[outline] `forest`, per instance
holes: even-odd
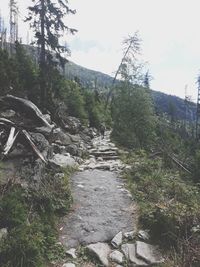
[[[124,39],[123,47],[124,55],[114,78],[101,75],[95,81],[87,77],[92,74],[84,69],[73,71],[68,67],[71,63],[62,55],[66,48],[60,44],[60,38],[64,32],[71,34],[76,34],[77,30],[64,25],[63,19],[65,15],[75,15],[76,11],[70,8],[68,1],[33,0],[24,23],[30,23],[30,28],[34,33],[35,41],[27,47],[17,40],[12,43],[6,43],[4,48],[1,35],[0,62],[0,145],[1,158],[0,165],[0,267],[27,267],[60,266],[52,264],[66,257],[64,248],[58,241],[58,226],[60,218],[69,213],[73,201],[69,184],[71,175],[77,171],[77,167],[69,167],[62,169],[62,180],[54,174],[61,171],[48,164],[44,166],[39,183],[27,182],[31,184],[23,187],[23,182],[17,182],[18,178],[11,177],[4,183],[5,168],[10,155],[4,155],[5,150],[5,135],[9,134],[6,124],[4,114],[8,107],[5,101],[9,95],[31,101],[40,109],[43,114],[48,114],[53,122],[65,133],[67,131],[63,122],[68,118],[76,118],[80,124],[80,135],[92,128],[99,135],[103,125],[111,134],[111,140],[119,149],[118,155],[121,161],[131,167],[123,170],[121,174],[137,205],[137,222],[139,226],[149,230],[153,243],[159,246],[165,257],[165,262],[158,265],[165,267],[195,267],[200,266],[200,145],[199,141],[200,131],[198,117],[198,106],[175,97],[164,98],[162,94],[151,90],[151,79],[149,73],[143,71],[143,64],[138,59],[138,55],[141,48],[141,41],[137,33]],[[34,164],[23,159],[23,168],[27,163],[27,169],[34,169]],[[23,130],[23,126],[18,117],[16,129]],[[37,57],[31,53],[31,48],[39,48]],[[80,157],[84,160],[88,158],[87,148]],[[29,173],[25,172],[21,174],[25,182]],[[51,136],[44,135],[51,146]],[[75,149],[72,142],[69,152]],[[81,257],[85,257],[84,251],[80,250]],[[27,119],[28,126],[31,130],[31,124]],[[70,132],[70,139],[74,133]],[[187,116],[187,107],[190,112]]]

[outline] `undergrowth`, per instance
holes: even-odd
[[[46,266],[46,262],[57,260],[64,257],[64,249],[57,242],[57,233],[56,226],[59,216],[66,214],[72,201],[70,191],[68,179],[73,170],[71,169],[66,169],[62,171],[65,174],[54,175],[54,171],[48,170],[46,174],[41,180],[40,184],[37,188],[33,187],[24,188],[20,185],[14,185],[8,188],[0,198],[0,228],[7,228],[8,232],[8,236],[0,242],[0,267],[41,267]]]
[[[167,168],[164,156],[151,158],[143,151],[130,155],[125,155],[123,159],[126,163],[131,164],[132,168],[124,173],[132,193],[139,206],[140,212],[139,222],[146,228],[151,230],[152,236],[164,249],[168,249],[173,265],[162,265],[167,266],[195,267],[200,266],[200,197],[198,185],[192,184],[190,177],[187,176],[174,168]]]

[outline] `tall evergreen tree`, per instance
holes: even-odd
[[[45,105],[48,95],[49,87],[47,82],[49,77],[46,74],[48,73],[48,69],[56,66],[58,61],[63,68],[66,60],[62,56],[62,52],[71,52],[66,47],[60,44],[59,38],[66,32],[74,34],[78,30],[67,27],[63,21],[65,15],[70,14],[74,14],[77,12],[69,8],[67,0],[54,0],[56,1],[48,0],[33,0],[33,6],[29,7],[29,12],[28,16],[25,20],[30,22],[30,26],[33,28],[35,35],[35,43],[39,46],[40,50],[40,57],[39,61],[40,69],[40,81],[41,99],[41,103]]]

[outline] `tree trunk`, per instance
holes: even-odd
[[[45,0],[41,0],[41,14],[40,12],[41,20],[41,38],[40,43],[41,47],[40,56],[40,83],[41,99],[41,103],[43,106],[44,107],[46,103],[47,92],[45,76],[45,63],[46,59],[45,48]]]

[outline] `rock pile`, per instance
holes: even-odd
[[[83,163],[79,168],[80,171],[89,169],[90,170],[95,169],[113,171],[119,171],[125,168],[126,167],[120,160],[118,154],[118,149],[110,140],[110,132],[106,130],[104,138],[101,136],[97,136],[93,138],[91,146],[90,146],[88,151],[90,156],[90,158]]]
[[[119,232],[111,241],[110,244],[106,243],[98,242],[99,243],[90,244],[85,247],[86,254],[93,258],[93,261],[102,265],[103,266],[113,266],[117,267],[130,266],[154,266],[159,265],[165,261],[161,254],[157,246],[155,246],[140,240],[136,240],[137,238],[135,234],[131,233],[132,240],[130,240],[130,232],[126,233]],[[77,256],[73,263],[65,263],[62,267],[69,266],[65,264],[73,264],[78,267],[83,265],[81,265],[80,261],[77,261]],[[129,239],[126,237],[129,236]]]

